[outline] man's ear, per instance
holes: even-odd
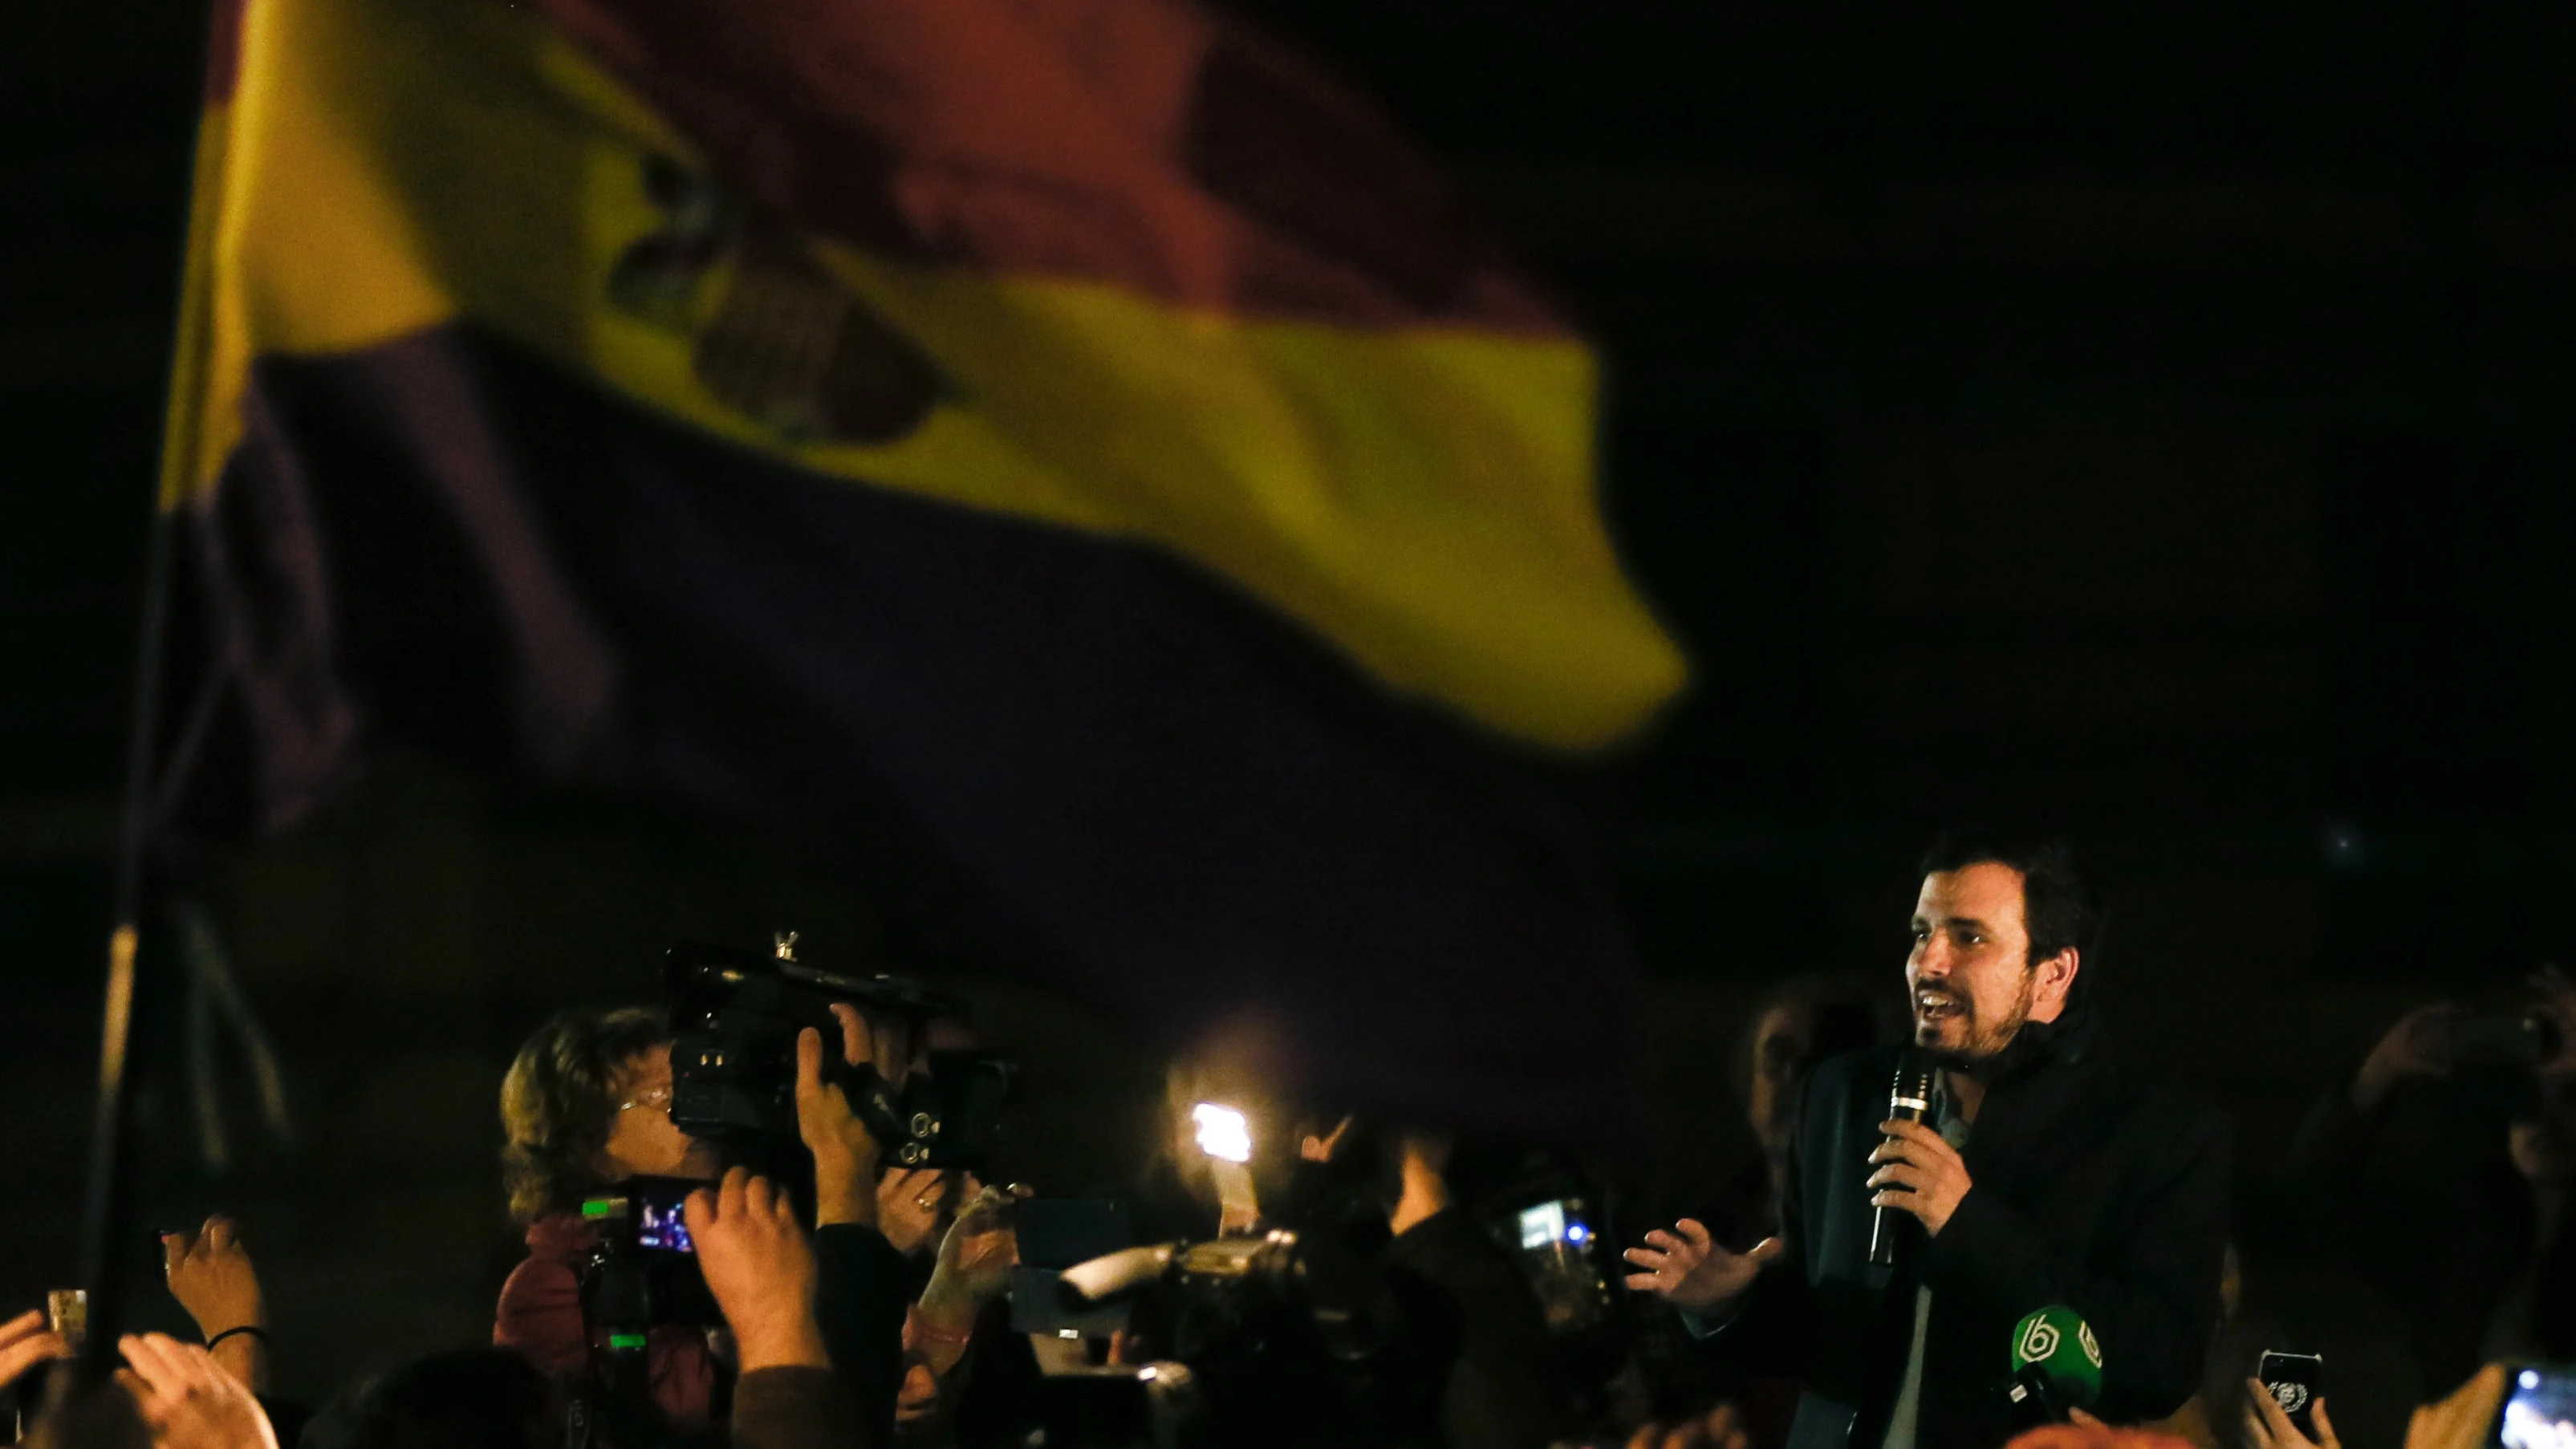
[[[2080,950],[2070,946],[2038,963],[2035,969],[2038,977],[2039,999],[2051,1003],[2056,1010],[2051,1012],[2051,1017],[2062,1011],[2081,968]]]

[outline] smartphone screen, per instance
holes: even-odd
[[[1610,1308],[1608,1287],[1595,1254],[1596,1236],[1584,1199],[1562,1197],[1517,1210],[1516,1221],[1519,1266],[1538,1297],[1548,1325],[1553,1333],[1583,1332],[1602,1320]]]
[[[2518,1369],[2501,1408],[2492,1441],[2500,1449],[2576,1449],[2576,1368],[2531,1366]]]
[[[2312,1440],[2316,1437],[2312,1413],[2312,1402],[2325,1391],[2322,1356],[2264,1351],[2258,1361],[2257,1377],[2296,1428]]]

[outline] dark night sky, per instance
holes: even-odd
[[[2084,8],[1310,0],[1254,8],[1345,66],[1462,168],[1596,328],[1609,359],[1608,499],[1635,570],[1699,659],[1702,689],[1599,793],[1656,969],[1763,972],[1877,938],[1842,924],[1856,879],[1884,873],[1929,821],[1960,810],[2045,811],[2086,829],[2115,869],[2162,873],[2213,864],[2311,883],[2333,971],[2402,972],[2432,940],[2491,964],[2558,945],[2546,902],[2566,864],[2565,400],[2576,377],[2576,125],[2565,102],[2576,20],[2564,7],[2430,3]],[[113,7],[12,6],[0,82],[16,203],[0,236],[0,680],[0,863],[14,907],[50,943],[88,932],[65,903],[95,875],[100,804],[112,797],[193,101],[195,7],[145,0]],[[2386,923],[2389,880],[2410,897],[2471,894],[2474,927]],[[1736,943],[1711,965],[1698,936],[1716,929]]]

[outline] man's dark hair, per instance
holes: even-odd
[[[2029,963],[2034,965],[2067,949],[2076,949],[2086,967],[2092,966],[2100,915],[2099,901],[2066,839],[2052,835],[1985,829],[1957,829],[1939,835],[1924,854],[1918,876],[1955,872],[1977,864],[1994,863],[2013,869],[2022,876]]]

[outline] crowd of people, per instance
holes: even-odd
[[[728,1445],[751,1449],[1262,1444],[1668,1449],[2315,1449],[2485,1448],[2521,1365],[2576,1362],[2576,981],[2544,968],[2522,1012],[2479,1017],[2442,1003],[2410,1013],[2319,1099],[2288,1149],[2240,1171],[2221,1114],[2120,1048],[2096,994],[2098,907],[2069,850],[2042,836],[1946,835],[1925,858],[1904,972],[1787,981],[1751,1012],[1733,1068],[1757,1158],[1700,1202],[1663,1206],[1649,1231],[1621,1163],[1570,1145],[1492,1142],[1313,1102],[1265,1102],[1259,1133],[1212,1140],[1207,1112],[1258,1097],[1241,1063],[1199,1053],[1171,1066],[1168,1141],[1106,1216],[1132,1245],[1193,1245],[1134,1259],[1114,1314],[1067,1292],[1073,1267],[1022,1238],[1046,1200],[963,1167],[903,1162],[843,1084],[851,1068],[905,1082],[962,1023],[836,1004],[794,1042],[794,1143],[759,1156],[681,1129],[668,1015],[643,1007],[565,1012],[536,1030],[505,1077],[500,1106],[505,1195],[527,1251],[500,1291],[490,1340],[403,1363],[310,1410],[271,1396],[274,1345],[251,1249],[225,1217],[164,1238],[167,1283],[202,1340],[126,1336],[115,1375],[87,1387],[55,1365],[78,1347],[39,1310],[0,1326],[0,1383],[15,1390],[28,1443],[199,1449]],[[2290,1222],[2302,1257],[2392,1306],[2426,1402],[2405,1425],[2336,1424],[2331,1376],[2280,1389],[2255,1356],[2315,1351],[2245,1302],[2246,1262],[2272,1252]],[[696,1312],[672,1292],[605,1322],[602,1264],[626,1228],[598,1205],[643,1183],[677,1180]],[[2029,1420],[2021,1376],[2058,1347],[2057,1312],[2092,1363],[2077,1400]]]

